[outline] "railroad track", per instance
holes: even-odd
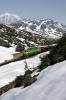
[[[0,67],[7,64],[18,61],[27,59],[35,56],[36,55],[33,55],[27,58],[23,58],[21,55],[23,54],[20,55],[20,52],[19,54],[15,54],[13,55],[13,59],[7,60],[3,61],[5,62],[0,63]]]
[[[0,63],[0,67],[4,65],[8,64],[12,62],[16,62],[17,61],[25,59],[21,57],[23,56],[20,56],[20,57],[13,59],[4,61],[3,63]]]
[[[15,53],[17,54],[13,54],[13,59],[4,61],[3,63],[0,63],[0,68],[2,66],[10,63],[13,62],[26,59],[27,58],[23,58],[22,55],[22,53]],[[42,50],[41,53],[44,52],[45,52],[53,48],[54,46],[50,47],[51,48],[47,47],[41,47]],[[33,56],[27,57],[30,58],[34,56],[36,55],[31,55]],[[49,49],[48,50],[48,48],[49,48]]]

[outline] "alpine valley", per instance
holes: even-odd
[[[17,15],[6,13],[1,15],[0,16],[0,100],[66,100],[66,26],[62,24],[52,20],[46,19],[23,19],[21,18]],[[35,48],[35,46],[37,46],[38,50],[46,50],[42,52],[42,51],[38,54],[37,50],[35,49],[33,51],[32,47]],[[24,56],[23,57],[24,53],[28,55],[28,52],[30,55],[26,59]],[[30,47],[29,50],[25,50],[23,49],[27,47],[27,48]],[[48,47],[49,47],[49,49],[45,48]],[[33,52],[35,53],[33,54],[32,52]],[[31,52],[30,49],[32,50]]]

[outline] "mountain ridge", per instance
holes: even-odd
[[[24,30],[34,33],[40,34],[48,38],[60,38],[66,31],[66,26],[61,24],[61,23],[56,22],[52,20],[44,19],[46,20],[42,19],[44,20],[40,20],[34,19],[36,20],[32,19],[24,19],[20,20],[14,23],[12,23],[9,25],[15,28],[20,30]]]
[[[18,16],[13,14],[6,13],[2,15],[0,15],[0,23],[3,24],[7,25],[11,27],[13,27],[18,30],[25,30],[29,32],[40,34],[45,37],[48,38],[52,38],[56,39],[61,37],[65,32],[66,34],[66,26],[58,22],[48,19],[23,19]]]

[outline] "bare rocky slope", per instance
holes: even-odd
[[[56,43],[57,40],[55,39],[48,39],[45,37],[41,35],[34,33],[34,34],[31,32],[30,32],[23,30],[16,31],[16,29],[12,28],[2,24],[0,24],[0,46],[9,47],[15,45],[18,47],[22,47],[22,46],[26,47],[37,46],[48,44]]]

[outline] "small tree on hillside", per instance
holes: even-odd
[[[41,58],[41,62],[42,62],[40,66],[38,66],[39,70],[40,71],[44,69],[48,66],[49,66],[50,62],[47,54],[46,56],[45,56]]]
[[[25,65],[25,68],[24,68],[26,72],[28,70],[28,66],[26,60],[24,61]]]

